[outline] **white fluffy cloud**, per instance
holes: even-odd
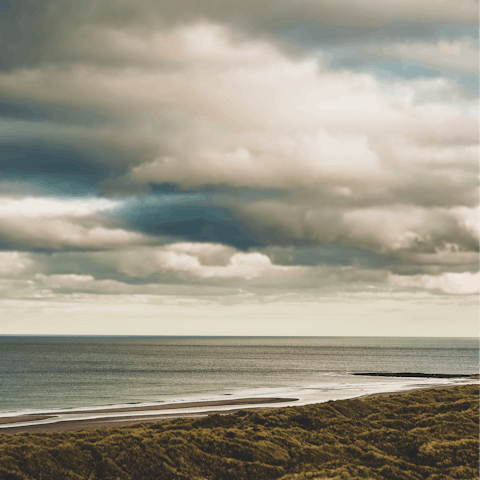
[[[38,218],[46,218],[67,216],[70,217],[82,217],[91,215],[94,213],[112,209],[118,206],[121,202],[112,200],[99,198],[83,199],[66,199],[33,197],[17,198],[0,197],[0,218],[13,217]]]
[[[95,250],[114,249],[137,244],[145,244],[152,243],[152,240],[139,233],[116,228],[110,228],[99,225],[81,225],[67,219],[32,220],[23,218],[3,217],[0,221],[0,234],[4,243],[21,248],[36,250],[90,249]]]
[[[287,275],[302,268],[299,267],[289,267],[273,265],[268,255],[256,252],[247,253],[239,252],[232,248],[217,244],[176,243],[166,246],[147,249],[139,251],[124,252],[121,257],[116,260],[117,267],[119,272],[133,277],[146,278],[160,274],[171,274],[188,279],[210,279],[214,280],[231,279],[249,280]]]
[[[142,234],[110,226],[104,218],[95,215],[118,206],[121,202],[104,199],[78,199],[40,198],[26,197],[24,198],[0,198],[0,234],[3,244],[18,248],[39,250],[86,249],[110,249],[120,248],[134,244],[145,244],[153,242]]]

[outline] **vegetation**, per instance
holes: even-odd
[[[73,432],[34,434],[0,435],[0,479],[7,480],[129,480],[152,479],[198,480],[337,479],[361,478],[398,480],[403,479],[470,479],[479,477],[478,450],[479,446],[478,385],[469,385],[450,389],[421,391],[403,395],[331,402],[313,405],[257,411],[243,411],[229,415],[214,414],[201,418],[186,418],[118,428],[103,428]]]

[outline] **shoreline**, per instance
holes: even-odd
[[[191,417],[202,417],[215,414],[228,415],[242,410],[246,411],[265,410],[281,407],[281,404],[273,408],[272,404],[287,403],[298,401],[294,398],[243,398],[245,399],[179,403],[155,406],[139,407],[128,407],[112,409],[97,409],[94,413],[122,413],[136,411],[152,411],[152,415],[113,416],[90,419],[70,419],[60,417],[57,422],[41,424],[12,426],[0,428],[0,435],[10,435],[20,433],[28,433],[69,432],[100,428],[111,428],[146,423],[153,423],[176,418]],[[432,390],[444,390],[458,387],[460,385],[442,385],[438,386],[428,386],[412,388],[407,390],[374,393],[352,398],[361,400],[369,398],[387,397],[397,395],[404,395],[419,391]],[[56,415],[27,415],[15,417],[0,417],[0,424],[26,422],[30,420],[38,421],[55,417]],[[191,408],[214,407],[223,407],[231,405],[232,409],[215,409],[204,411],[155,414],[153,411],[164,410],[181,410]],[[67,412],[72,414],[87,413],[93,413],[79,410]],[[251,408],[236,408],[252,404]]]
[[[230,399],[213,401],[176,403],[169,404],[151,405],[143,407],[125,407],[88,410],[64,410],[50,414],[30,414],[8,417],[0,417],[0,434],[27,433],[40,433],[54,431],[74,431],[98,427],[127,425],[138,423],[159,421],[163,419],[194,416],[202,416],[220,412],[233,413],[238,411],[240,407],[247,405],[254,406],[248,410],[267,408],[262,405],[269,405],[279,403],[288,403],[297,401],[297,398],[263,397],[253,398]],[[169,411],[215,407],[227,407],[232,405],[232,409],[224,410],[210,410],[199,412],[178,412],[155,414],[155,412],[165,410]],[[86,415],[103,413],[106,415],[98,418],[75,419],[67,417],[82,414]],[[152,415],[108,416],[109,414],[135,412],[141,413],[151,411]],[[53,419],[59,419],[50,423],[14,426],[14,424]],[[1,426],[11,424],[13,426]]]
[[[295,399],[275,397],[253,397],[249,398],[217,400],[196,401],[169,403],[161,403],[154,405],[127,407],[108,407],[85,410],[77,409],[56,411],[52,416],[59,414],[69,415],[74,414],[112,413],[139,412],[155,410],[167,410],[189,408],[198,408],[214,406],[242,405],[260,403],[279,403],[296,400]]]
[[[387,397],[395,395],[403,395],[412,393],[417,391],[432,390],[441,390],[453,388],[460,386],[461,385],[441,385],[432,387],[430,386],[425,386],[413,388],[401,391],[381,392],[371,394],[363,395],[365,396],[354,397],[358,399],[375,398],[382,397]],[[476,385],[473,383],[471,384],[464,384],[467,385]]]
[[[439,389],[421,389],[412,393],[384,392],[392,396],[380,398],[353,398],[277,409],[272,405],[258,411],[247,406],[240,413],[180,418],[152,423],[140,423],[112,428],[93,428],[88,430],[10,435],[0,435],[0,477],[7,479],[36,479],[63,480],[70,477],[85,480],[94,478],[134,480],[141,478],[183,479],[294,480],[329,478],[355,479],[364,478],[392,479],[447,478],[478,479],[479,463],[478,457],[479,431],[478,416],[479,384],[471,384]]]

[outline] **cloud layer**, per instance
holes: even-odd
[[[196,298],[210,292],[218,303],[243,291],[257,299],[294,292],[305,299],[334,287],[342,291],[380,289],[432,295],[470,295],[478,292],[478,37],[473,19],[478,17],[478,2],[372,2],[368,0],[277,2],[189,2],[125,2],[114,8],[109,2],[87,0],[70,5],[61,0],[21,1],[0,13],[0,34],[5,45],[0,76],[0,270],[4,298],[68,298],[72,295],[169,295]]]

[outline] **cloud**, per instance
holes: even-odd
[[[227,205],[201,205],[198,200],[186,205],[138,204],[119,214],[130,220],[129,226],[113,224],[98,215],[89,223],[56,218],[37,228],[7,216],[3,220],[7,246],[58,249],[66,248],[107,249],[151,242],[153,236],[203,242],[220,242],[244,249],[263,245],[309,244],[323,246],[338,242],[344,247],[386,254],[394,252],[438,253],[439,259],[447,245],[454,245],[459,255],[474,248],[475,235],[452,209],[472,209],[478,202],[478,187],[474,174],[478,170],[475,110],[471,102],[462,98],[455,85],[447,80],[417,80],[389,83],[365,74],[332,71],[315,57],[292,61],[266,41],[238,40],[224,27],[203,23],[192,26],[182,26],[143,37],[142,47],[159,55],[172,55],[172,45],[179,47],[175,57],[179,68],[138,68],[114,67],[102,68],[83,65],[22,69],[0,75],[0,88],[19,101],[54,104],[70,108],[93,109],[112,121],[108,126],[96,128],[91,141],[132,146],[122,167],[126,174],[116,180],[118,189],[169,183],[184,189],[238,189],[282,191],[281,196],[272,200],[234,199]],[[70,129],[71,138],[89,140],[86,129]],[[122,36],[112,33],[112,46]],[[124,117],[124,125],[115,126]]]
[[[70,198],[72,199],[44,198],[33,197],[17,198],[0,198],[0,218],[9,217],[46,218],[63,216],[76,217],[85,217],[101,211],[110,210],[119,205],[118,201],[102,198],[80,199]]]
[[[222,280],[236,279],[249,281],[253,279],[264,278],[275,278],[275,276],[287,275],[301,267],[290,267],[274,265],[267,255],[257,252],[239,252],[232,248],[220,244],[174,243],[166,246],[126,252],[120,257],[111,259],[116,266],[117,271],[130,277],[145,278],[157,278],[157,281],[166,277],[172,282],[172,276],[177,278],[177,281],[195,281],[203,279]]]
[[[474,214],[474,210],[466,209],[461,217],[456,210],[440,209],[428,209],[415,206],[395,206],[356,208],[352,206],[345,208],[323,207],[317,208],[308,204],[293,205],[275,200],[248,203],[241,210],[246,222],[257,236],[266,244],[277,242],[284,245],[288,240],[299,243],[303,241],[319,245],[329,245],[336,242],[350,248],[358,248],[383,253],[406,250],[414,252],[434,252],[441,249],[448,244],[455,244],[458,251],[477,251],[477,238],[473,225],[465,223],[465,218]]]
[[[150,292],[148,286],[137,287],[129,285],[125,283],[110,279],[98,280],[90,275],[64,274],[54,275],[45,275],[40,273],[35,275],[35,279],[42,287],[46,287],[49,291],[44,291],[44,296],[50,297],[54,294],[93,294],[94,296],[103,295],[113,295],[132,294],[136,292],[145,294]]]
[[[428,24],[435,22],[443,24],[452,22],[475,25],[478,14],[478,3],[474,0],[464,0],[460,3],[449,0],[421,2],[405,1],[400,4],[394,0],[380,4],[371,0],[331,0],[320,3],[309,0],[280,2],[269,0],[242,3],[207,0],[202,1],[182,0],[173,5],[147,0],[126,2],[114,8],[107,1],[81,1],[74,6],[65,2],[56,2],[44,13],[45,28],[50,35],[49,42],[35,25],[34,33],[41,36],[44,41],[43,56],[49,60],[67,60],[76,52],[87,54],[89,59],[98,57],[92,49],[83,52],[75,47],[87,43],[89,39],[96,40],[95,30],[107,30],[100,38],[107,49],[113,44],[123,47],[127,54],[135,54],[141,61],[145,56],[142,39],[153,31],[166,30],[200,22],[225,25],[236,31],[237,35],[257,37],[271,36],[279,30],[294,25],[317,24],[323,27],[332,27],[337,30],[329,30],[329,36],[352,36],[352,32],[346,32],[345,26],[356,34],[375,29],[390,23],[414,23],[427,29]],[[138,40],[125,42],[120,34],[115,35],[112,31],[128,32],[129,36],[136,36]],[[20,4],[23,12],[31,12],[34,7],[25,1]],[[107,56],[110,62],[119,57],[118,48]],[[18,50],[25,55],[25,39]],[[38,53],[34,51],[29,57],[38,58]]]
[[[35,116],[27,121],[0,121],[4,134],[0,140],[0,174],[4,183],[16,184],[15,189],[17,193],[29,189],[30,194],[51,196],[61,194],[68,197],[77,196],[94,196],[110,182],[125,172],[128,162],[116,153],[123,146],[122,156],[129,151],[125,142],[118,141],[116,148],[105,148],[97,135],[89,135],[83,130],[83,137],[73,128],[67,126],[57,127],[48,120],[43,121]],[[71,111],[72,116],[77,119],[80,117]]]
[[[28,254],[23,253],[14,251],[8,252],[0,252],[0,276],[4,277],[17,276],[23,273],[27,270],[32,266],[33,262],[29,257]]]
[[[392,274],[389,278],[389,283],[394,286],[411,287],[438,290],[445,293],[452,294],[479,294],[480,278],[478,273],[473,274],[468,272],[463,273],[445,273],[436,276],[428,275],[402,276]]]
[[[250,280],[267,275],[278,275],[293,269],[294,267],[273,266],[268,256],[258,253],[236,253],[232,255],[227,265],[215,266],[203,265],[193,256],[188,253],[184,253],[170,249],[158,254],[157,261],[162,268],[179,272],[184,272],[195,277],[206,278],[236,278]]]
[[[132,232],[110,225],[109,219],[100,215],[102,211],[109,210],[118,205],[118,201],[94,198],[90,199],[72,199],[64,200],[56,198],[27,198],[0,198],[0,246],[5,249],[17,248],[39,250],[88,249],[114,249],[136,244],[147,244],[152,242],[148,238],[137,232]]]
[[[4,248],[21,248],[31,250],[41,250],[46,251],[70,249],[78,249],[99,250],[120,248],[134,244],[142,244],[149,243],[149,239],[138,233],[116,228],[107,228],[99,225],[87,226],[79,225],[67,220],[52,219],[48,220],[38,220],[18,219],[10,217],[0,218],[0,246]]]
[[[435,43],[409,43],[366,47],[366,51],[388,58],[393,58],[405,61],[416,61],[422,64],[437,67],[450,68],[468,72],[477,73],[479,64],[478,51],[478,46],[474,43],[473,39],[465,38],[465,39],[449,41],[444,39],[440,40]]]
[[[116,211],[118,216],[125,218],[129,225],[152,236],[181,240],[222,243],[244,249],[261,244],[253,233],[237,218],[235,210],[230,205],[217,204],[205,195],[160,195],[150,195],[137,202],[133,202],[127,207]]]
[[[102,291],[107,288],[111,294],[116,287],[119,293],[140,293],[160,295],[172,294],[177,288],[179,292],[189,290],[192,295],[204,294],[208,291],[219,295],[222,291],[226,294],[237,293],[240,289],[254,295],[279,294],[283,295],[304,290],[321,291],[336,285],[338,289],[369,283],[381,285],[385,283],[388,273],[385,269],[373,269],[366,266],[332,263],[328,265],[320,264],[312,265],[280,264],[272,260],[273,256],[268,250],[243,252],[220,244],[178,242],[162,246],[139,247],[107,252],[60,252],[49,255],[35,254],[36,272],[44,285],[58,285],[55,289],[61,289],[71,284],[82,291],[93,291],[95,285]],[[53,281],[45,282],[47,277]]]
[[[368,0],[223,2],[182,0],[178,2],[128,1],[114,7],[106,1],[82,1],[73,5],[61,1],[32,3],[23,0],[7,15],[23,35],[20,39],[11,25],[0,31],[10,42],[0,77],[1,127],[5,134],[0,143],[0,245],[5,251],[0,258],[0,273],[21,283],[30,275],[37,295],[164,295],[182,291],[187,297],[215,291],[216,301],[241,290],[258,299],[295,292],[360,289],[387,287],[399,290],[414,287],[456,294],[455,281],[467,292],[470,278],[478,269],[478,105],[472,94],[467,95],[460,77],[477,71],[477,47],[465,24],[474,24],[479,5],[475,1],[375,2]],[[440,25],[453,22],[458,32],[449,39]],[[382,76],[380,70],[405,73]]]

